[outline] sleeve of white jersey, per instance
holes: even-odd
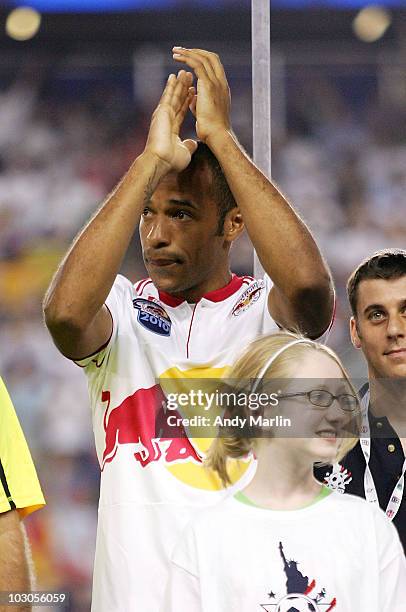
[[[171,565],[169,581],[168,585],[165,610],[169,612],[202,612],[200,593],[200,588],[199,579],[188,571],[172,562]]]
[[[128,306],[131,302],[133,291],[133,286],[129,280],[122,275],[118,275],[115,280],[110,292],[105,303],[111,315],[113,324],[111,336],[106,344],[92,354],[80,360],[76,360],[75,363],[84,368],[92,364],[99,368],[106,359],[117,337],[120,324],[124,322],[125,318],[131,310]]]
[[[274,284],[271,279],[265,272],[263,279],[265,286],[265,299],[263,315],[261,334],[266,334],[278,331],[279,327],[271,316],[269,312],[268,305],[268,299],[269,293]]]
[[[383,612],[404,612],[406,599],[406,560],[399,536],[395,527],[380,508],[374,508],[374,516],[376,532],[376,538],[378,549],[379,577],[379,603],[378,608]]]
[[[202,612],[202,606],[200,586],[200,582],[198,572],[197,551],[193,529],[189,525],[186,529],[172,555],[169,579],[166,594],[166,605],[165,609],[169,612]]]
[[[271,333],[280,329],[277,323],[274,321],[269,313],[268,307],[268,302],[266,302],[266,306],[264,309],[263,321],[262,326],[262,333],[264,334]],[[334,295],[334,304],[332,316],[330,323],[327,329],[317,340],[325,344],[327,343],[332,327],[334,323],[336,307],[336,298]],[[265,273],[263,279],[265,286],[266,295],[268,298],[269,293],[273,286],[273,282],[271,278]]]

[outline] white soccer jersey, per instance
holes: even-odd
[[[96,354],[78,362],[85,370],[88,380],[97,453],[102,471],[92,608],[93,612],[162,612],[171,551],[186,521],[200,508],[214,504],[231,492],[224,490],[218,477],[202,466],[202,459],[209,440],[190,440],[186,437],[171,439],[168,431],[156,439],[155,426],[156,413],[162,393],[159,383],[169,379],[219,379],[233,363],[238,353],[251,341],[260,335],[277,330],[277,326],[268,313],[267,298],[271,285],[269,278],[262,280],[234,276],[226,287],[209,293],[194,305],[157,291],[149,278],[134,285],[119,274],[106,302],[113,318],[113,332],[108,345]],[[255,466],[247,461],[235,464],[233,479],[239,489],[251,478]]]

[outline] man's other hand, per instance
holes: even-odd
[[[196,133],[198,138],[210,146],[210,139],[223,132],[231,129],[230,120],[230,107],[231,101],[229,88],[224,69],[217,54],[199,49],[185,49],[181,47],[173,47],[173,58],[177,61],[185,64],[194,70],[197,77],[197,94],[192,97],[190,108],[196,118]]]

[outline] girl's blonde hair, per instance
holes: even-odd
[[[260,338],[250,344],[228,373],[227,378],[237,381],[242,380],[263,378],[278,379],[288,378],[292,376],[292,369],[308,354],[309,350],[324,352],[339,366],[345,379],[354,395],[358,397],[357,392],[352,384],[348,374],[337,355],[328,347],[299,335],[289,332],[278,332],[273,334]],[[205,465],[217,472],[224,485],[232,484],[227,469],[227,462],[228,458],[237,459],[245,457],[254,450],[257,439],[253,437],[243,437],[236,435],[222,436],[220,431],[218,436],[213,442],[207,454]],[[357,443],[358,437],[345,437],[342,442],[337,454],[336,461],[340,461]],[[359,410],[357,416],[357,430],[359,427]],[[271,362],[270,366],[263,371],[267,362]],[[272,362],[273,355],[275,358]]]

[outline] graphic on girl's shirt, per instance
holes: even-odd
[[[313,579],[309,584],[309,578],[301,573],[298,568],[298,562],[293,560],[287,560],[283,549],[282,542],[279,542],[279,549],[283,562],[283,568],[287,579],[286,584],[287,594],[274,603],[260,604],[261,608],[267,612],[331,612],[336,606],[336,598],[334,597],[330,602],[326,601],[327,596],[326,589],[322,587],[321,591],[313,596],[311,594],[314,590],[317,582]],[[278,595],[272,590],[267,594],[270,599],[277,599]]]

